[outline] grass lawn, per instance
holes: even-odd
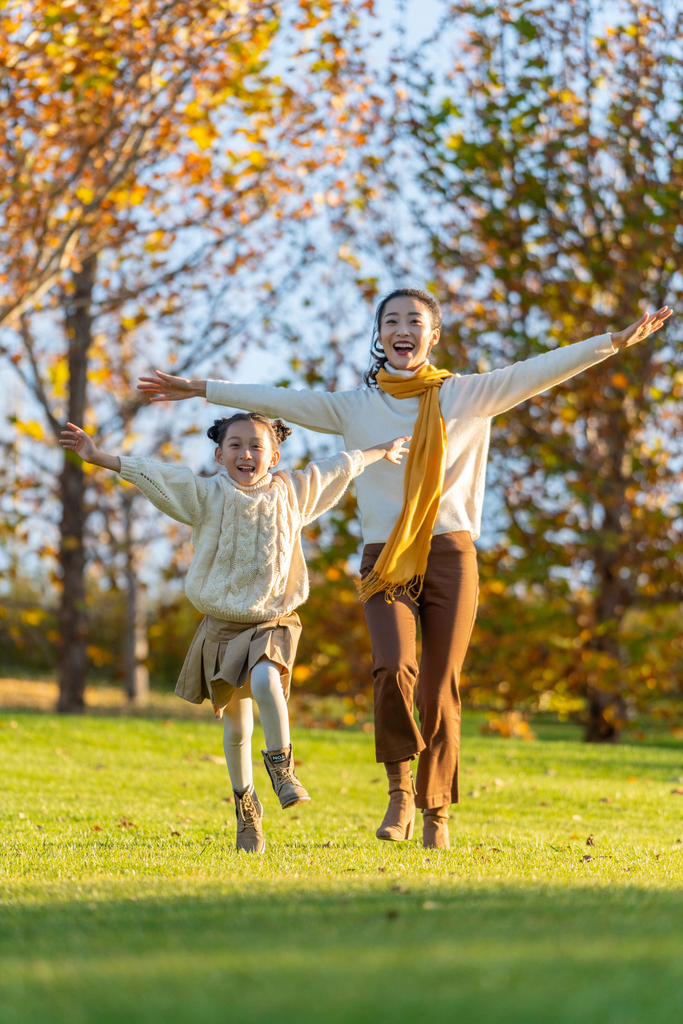
[[[156,1024],[357,1022],[499,1024],[671,1024],[683,1017],[683,745],[672,740],[607,748],[583,745],[563,726],[541,728],[537,743],[481,737],[470,719],[465,723],[462,806],[452,811],[450,852],[424,851],[418,841],[388,845],[373,838],[387,799],[368,734],[327,730],[295,733],[295,751],[314,803],[285,813],[278,808],[261,764],[255,768],[258,792],[265,806],[268,848],[263,858],[236,854],[228,772],[211,758],[221,755],[221,729],[213,723],[114,717],[66,718],[40,714],[2,713],[0,717],[0,822],[0,1018],[3,1024]]]

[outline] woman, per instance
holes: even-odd
[[[416,806],[422,810],[424,847],[448,848],[448,807],[459,799],[458,776],[460,726],[459,677],[475,617],[478,591],[475,540],[479,534],[491,418],[648,336],[662,325],[671,313],[666,306],[619,333],[596,337],[487,373],[460,376],[435,369],[428,360],[439,339],[442,317],[438,304],[423,291],[399,288],[384,298],[377,307],[371,351],[373,365],[365,377],[366,387],[353,391],[325,393],[213,381],[186,380],[163,374],[141,379],[139,386],[154,402],[201,396],[211,402],[282,417],[316,431],[342,435],[346,448],[368,448],[375,438],[413,435],[405,468],[378,462],[356,481],[364,542],[361,591],[373,649],[376,756],[385,765],[389,782],[390,805],[376,836],[381,839],[400,840],[411,838]],[[419,616],[422,634],[422,653],[419,671],[416,656],[416,629]],[[409,762],[420,755],[415,791]],[[415,695],[420,718],[419,729],[412,716]]]

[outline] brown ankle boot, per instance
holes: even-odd
[[[450,849],[450,841],[448,827],[448,804],[442,807],[423,810],[423,848],[438,849]]]
[[[236,848],[246,852],[263,853],[266,845],[262,827],[263,808],[252,785],[242,794],[234,791],[237,824],[236,837]]]
[[[294,761],[291,743],[287,748],[261,752],[275,792],[279,799],[283,809],[295,806],[310,801],[310,797],[294,772]]]
[[[385,764],[389,783],[389,804],[383,821],[376,833],[377,839],[396,841],[411,839],[413,834],[415,814],[415,789],[411,770],[408,762]]]

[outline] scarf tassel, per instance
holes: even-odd
[[[417,603],[423,588],[424,580],[424,574],[417,575],[405,583],[392,584],[383,579],[376,570],[372,570],[368,575],[359,585],[359,598],[364,602],[377,593],[384,592],[385,600],[389,604],[394,602],[398,597],[405,596],[414,603]]]

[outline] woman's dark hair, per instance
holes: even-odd
[[[386,366],[388,361],[379,339],[382,322],[385,310],[388,303],[396,297],[408,297],[416,299],[426,307],[429,314],[432,330],[440,329],[442,324],[442,313],[439,304],[427,293],[421,289],[405,288],[400,288],[394,290],[382,298],[376,310],[373,329],[370,353],[372,361],[370,368],[363,376],[365,384],[372,387],[377,387],[376,376],[380,369]]]
[[[262,424],[268,429],[269,435],[274,448],[279,449],[281,443],[293,432],[280,418],[272,421],[259,413],[235,413],[233,416],[216,419],[211,427],[207,431],[207,437],[220,447],[230,426],[239,421],[251,421]]]

